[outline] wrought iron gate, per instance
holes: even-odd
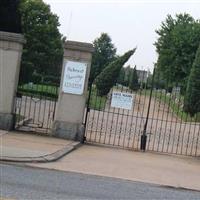
[[[52,126],[52,123],[54,119],[55,112],[58,95],[58,86],[56,85],[52,85],[36,84],[31,83],[27,84],[19,85],[18,88],[17,95],[15,99],[15,130],[28,131],[44,133],[49,133]]]
[[[90,87],[85,122],[86,129],[85,134],[86,142],[91,143],[96,143],[121,147],[136,150],[144,150],[153,151],[176,154],[196,156],[200,155],[200,115],[199,113],[192,117],[183,111],[184,96],[175,90],[178,90],[177,84],[173,87],[173,91],[169,91],[158,84],[159,77],[154,73],[155,78],[148,79],[143,76],[143,82],[140,78],[140,86],[138,90],[132,90],[127,86],[119,82],[112,88],[107,96],[99,96],[95,83]],[[133,95],[133,104],[131,110],[114,107],[111,104],[113,92],[119,92]]]

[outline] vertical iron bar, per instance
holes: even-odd
[[[127,147],[129,147],[129,145],[131,137],[131,131],[133,123],[134,113],[134,111],[136,103],[134,103],[131,111],[131,121],[129,131],[128,138],[128,142]],[[136,93],[134,96],[133,91],[131,91],[131,93],[133,96],[133,102],[136,102]]]
[[[169,100],[167,110],[167,114],[165,123],[164,134],[162,148],[162,150],[160,151],[164,152],[165,140],[167,132],[168,121],[171,121],[169,120],[168,119],[170,111],[170,107],[172,98],[172,93],[171,91],[169,98]]]
[[[155,92],[154,93],[154,97],[153,110],[151,119],[150,134],[148,142],[148,147],[147,147],[150,151],[149,145],[150,147],[151,138],[153,133],[152,132],[153,125],[154,123],[154,118],[155,112],[156,108],[155,110],[156,106],[157,98],[157,93],[158,95],[157,91]],[[150,150],[153,150],[153,142],[152,145],[152,149]],[[154,88],[154,85],[153,86]]]
[[[142,119],[143,118],[139,117],[140,110],[139,112],[140,108],[139,109],[142,94],[141,89],[138,93],[136,90],[135,94],[136,98],[138,94],[139,98],[138,107],[137,111],[135,125],[134,133],[132,147],[134,150],[134,147],[136,135],[137,126],[139,122],[138,121],[138,117],[141,121]],[[139,138],[140,131],[140,127],[139,129],[138,138]],[[139,141],[137,144],[137,149],[138,147],[138,145]]]
[[[125,114],[126,117],[125,118],[126,122],[124,128],[124,136],[122,141],[122,145],[124,148],[124,144],[126,135],[127,124],[129,119],[129,110],[126,110],[124,114],[124,108],[123,110],[122,123],[122,127],[120,127],[120,133],[122,129],[123,132],[123,124],[124,118],[123,118]],[[127,94],[128,90],[128,86],[125,91]],[[120,142],[118,139],[118,146]],[[122,140],[122,137],[121,138]]]
[[[179,121],[180,126],[179,127],[178,141],[177,144],[176,154],[178,154],[179,145],[181,141],[180,142],[181,133],[183,132],[181,132],[183,121],[183,115],[184,111],[182,109],[181,112],[181,116],[180,117],[181,121]],[[180,104],[181,99],[181,93],[179,99],[179,104]],[[179,107],[181,106],[179,105]]]
[[[111,110],[112,108],[111,107],[112,93],[109,100],[109,96],[107,94],[106,98],[105,107],[106,110],[106,105],[108,101],[108,110],[106,111],[107,113],[107,119],[106,117],[107,121],[106,119],[105,131],[104,142],[102,143],[106,144],[107,135],[109,137],[109,134],[107,134],[107,131],[110,131],[108,130],[109,126],[109,118],[113,116],[114,115],[110,115],[112,114]],[[109,138],[107,139],[109,140]],[[107,142],[109,143],[109,141]],[[112,124],[112,121],[111,122]]]
[[[162,112],[161,122],[160,127],[160,131],[158,141],[157,151],[159,151],[160,143],[160,139],[162,139],[162,132],[165,136],[165,131],[164,133],[162,129],[165,113],[165,108],[167,103],[166,102],[167,91],[166,91],[168,88],[168,80],[167,83],[167,89],[165,89],[164,93],[165,91],[164,98],[164,104]],[[163,91],[162,93],[162,102],[163,100]],[[161,150],[162,152],[162,149]]]
[[[87,140],[88,138],[91,142],[91,139],[93,135],[93,130],[95,115],[95,111],[96,113],[95,107],[93,110],[93,115],[91,116],[92,120],[90,134],[90,136],[88,136]],[[97,92],[95,87],[94,85],[94,89],[93,91],[93,86],[91,83],[91,92],[92,96],[90,97],[92,102],[94,100],[95,100],[94,105],[95,106],[96,106],[96,102],[97,94],[96,95]],[[89,103],[90,105],[90,102]]]
[[[139,125],[141,129],[142,125],[145,125],[144,120],[145,117],[142,115],[145,115],[145,107],[147,96],[147,92],[145,89],[144,96],[142,93],[142,92],[140,92],[140,95],[143,95],[143,99],[142,97],[143,101],[143,105],[142,110],[139,114],[140,114],[140,125]],[[137,145],[137,149],[138,147],[140,138],[138,136]],[[144,74],[145,76],[144,72],[142,78],[142,84],[144,80]],[[143,90],[143,88],[141,88],[141,91],[144,91]]]
[[[173,113],[176,114],[176,119],[174,123],[175,124],[174,133],[174,137],[172,145],[172,153],[174,153],[173,149],[174,149],[175,142],[177,135],[176,137],[177,133],[177,126],[179,114],[180,108],[180,106],[178,106],[177,114],[173,109],[172,115]],[[175,94],[173,106],[176,107],[176,104],[177,92]],[[179,142],[179,136],[177,139],[177,146]],[[179,84],[176,84],[176,88],[178,85]],[[179,95],[179,99],[180,101],[180,97]]]
[[[135,117],[136,118],[134,123],[135,127],[133,132],[134,136],[133,134],[132,148],[134,149],[135,148],[134,144],[135,144],[136,133],[138,121],[139,115],[138,117],[139,113],[138,115],[139,111],[139,107],[141,95],[139,95],[139,102],[137,103],[138,105],[138,107],[136,107],[137,111],[137,113]],[[134,99],[137,99],[137,93],[138,95],[137,91],[135,94],[136,98]]]
[[[104,102],[103,100],[103,111],[101,110],[103,113],[102,119],[101,122],[100,133],[99,142],[101,142],[101,141],[103,130],[102,130],[104,126],[104,118],[105,110],[106,98]]]
[[[197,115],[196,113],[195,119],[195,123],[193,125],[193,135],[192,140],[191,151],[190,155],[192,155],[193,150],[193,146],[195,135],[195,130],[197,122]]]
[[[192,119],[190,115],[190,117],[189,130],[187,140],[186,151],[186,155],[188,155],[188,149],[190,140],[191,126],[192,120],[191,122]]]
[[[141,137],[141,144],[140,149],[144,151],[146,150],[146,144],[147,136],[146,132],[149,116],[150,108],[152,96],[153,87],[154,83],[155,69],[155,67],[153,71],[152,84],[150,94],[148,106],[147,116],[146,117],[146,121],[144,127],[143,133]]]
[[[196,144],[195,155],[195,156],[199,156],[197,155],[198,151],[198,146],[200,134],[200,124],[198,124],[199,128],[197,134],[198,132],[197,137]]]
[[[116,125],[114,137],[113,144],[113,146],[115,146],[115,142],[117,134],[118,128],[119,115],[122,119],[120,112],[120,109],[122,108],[116,108],[118,109],[117,116]],[[123,85],[121,88],[121,92],[123,92]],[[117,87],[117,92],[118,90],[118,85]],[[120,138],[120,134],[119,132],[119,136]],[[116,114],[116,113],[115,112],[115,114]]]
[[[188,115],[186,115],[186,118],[184,123],[183,134],[181,146],[181,153],[182,155],[184,144],[185,134],[186,126],[188,118]]]
[[[99,117],[101,120],[101,106],[103,97],[102,96],[98,98],[100,98],[100,100],[98,100],[99,105],[98,108],[97,124],[96,129],[96,135],[99,135],[99,142],[100,144],[101,133],[99,129],[98,130],[99,120],[100,122]],[[98,141],[96,137],[96,140],[95,138],[96,142]]]

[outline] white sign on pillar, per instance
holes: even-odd
[[[84,90],[85,80],[87,67],[87,63],[82,62],[68,61],[65,63],[64,74],[62,90],[64,93],[68,93],[73,94],[82,95]]]

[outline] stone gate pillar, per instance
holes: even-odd
[[[64,48],[64,56],[62,72],[60,88],[58,103],[56,110],[55,120],[54,123],[52,133],[54,136],[68,139],[83,141],[84,131],[83,121],[85,109],[86,100],[87,96],[87,88],[90,70],[92,55],[94,49],[92,44],[72,41],[66,41]]]
[[[14,116],[13,112],[14,106],[14,98],[16,93],[18,82],[20,68],[22,49],[23,49],[23,45],[25,42],[23,35],[14,33],[6,32],[1,32],[0,30],[0,129],[9,130],[13,129],[14,121]]]

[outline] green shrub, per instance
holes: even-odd
[[[39,83],[41,83],[42,79],[42,75],[37,73],[33,73],[32,78],[32,80],[31,81],[36,84]]]

